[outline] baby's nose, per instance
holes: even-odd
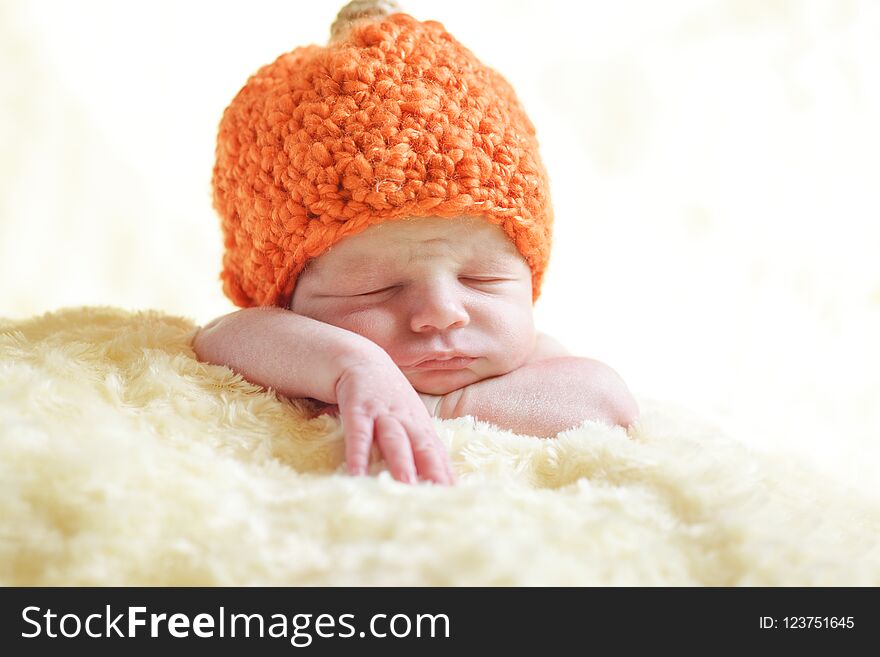
[[[434,330],[444,330],[466,326],[469,322],[469,316],[467,311],[459,298],[449,290],[438,290],[434,289],[423,293],[411,315],[411,330],[415,332],[422,332]]]

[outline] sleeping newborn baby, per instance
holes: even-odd
[[[376,225],[343,240],[315,260],[299,278],[289,309],[252,308],[217,319],[198,333],[193,346],[201,359],[230,366],[248,379],[290,397],[308,397],[338,406],[344,429],[349,472],[365,473],[371,444],[376,441],[394,478],[412,483],[418,476],[445,484],[453,480],[448,457],[434,430],[426,405],[441,419],[470,415],[524,434],[549,437],[590,419],[627,426],[637,417],[636,405],[623,382],[611,369],[593,360],[571,357],[549,337],[535,333],[532,312],[532,281],[529,267],[502,229],[481,219],[419,218]]]
[[[330,46],[299,48],[259,70],[239,93],[221,120],[213,196],[225,230],[224,291],[244,309],[214,320],[197,333],[192,344],[199,359],[229,366],[251,381],[291,398],[313,398],[341,416],[348,472],[364,475],[375,443],[394,478],[411,483],[421,479],[449,485],[454,479],[449,458],[431,420],[469,415],[519,433],[549,437],[589,419],[628,427],[637,418],[637,404],[615,371],[597,361],[570,356],[560,344],[535,330],[532,311],[549,254],[552,211],[533,129],[509,85],[453,39],[438,22],[420,22],[404,14],[383,15],[379,4],[357,2],[344,9],[334,26]]]

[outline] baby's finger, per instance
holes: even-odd
[[[456,478],[452,464],[451,458],[447,451],[447,456],[445,461],[448,483],[453,486],[456,482]]]
[[[417,483],[415,464],[413,460],[412,451],[408,437],[401,423],[390,416],[381,416],[376,419],[376,440],[392,475],[397,480],[408,483]]]
[[[412,451],[417,471],[424,478],[442,484],[452,484],[454,479],[451,475],[448,456],[445,446],[441,443],[433,427],[419,431],[411,431],[412,441]]]
[[[341,409],[345,448],[345,458],[348,472],[353,475],[362,475],[366,474],[369,461],[369,454],[373,439],[373,422],[372,418],[356,412],[352,412],[346,409]]]

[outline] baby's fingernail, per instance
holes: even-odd
[[[418,480],[414,473],[407,473],[404,478],[405,482],[409,484],[414,484],[418,483]]]

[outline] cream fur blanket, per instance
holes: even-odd
[[[68,309],[25,321],[0,321],[0,584],[23,585],[880,585],[880,504],[846,492],[840,484],[815,477],[808,470],[755,454],[680,411],[662,406],[647,407],[631,434],[590,422],[550,440],[515,435],[467,418],[437,423],[440,434],[449,447],[460,479],[456,488],[398,485],[375,463],[376,477],[354,479],[342,473],[342,438],[337,421],[326,416],[306,420],[306,405],[281,400],[221,367],[197,363],[188,344],[195,328],[191,321],[154,312],[131,313],[111,308]]]

